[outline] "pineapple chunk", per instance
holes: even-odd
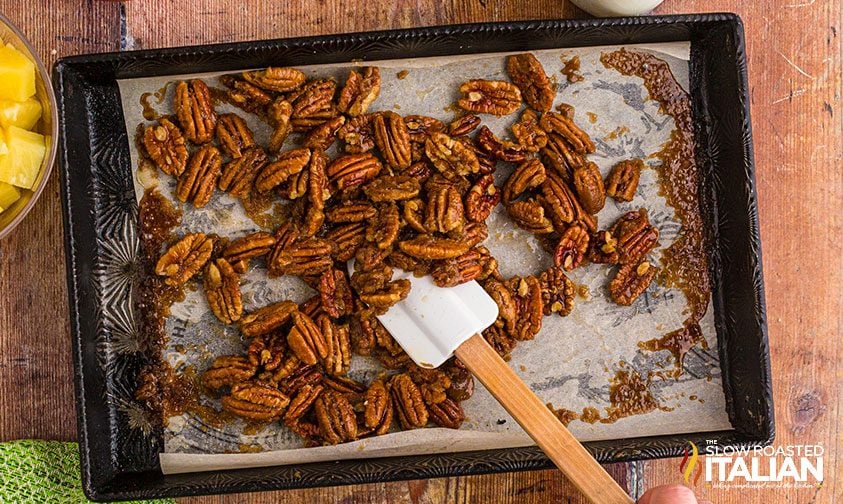
[[[1,127],[0,130],[0,156],[7,154],[8,154],[9,151],[8,146],[5,139],[5,133]]]
[[[42,106],[37,100],[30,98],[22,102],[7,100],[0,100],[0,126],[6,127],[13,126],[28,130],[32,129],[41,117],[42,111]]]
[[[9,46],[0,47],[0,99],[8,99],[21,102],[35,95],[35,65],[22,53],[13,47]]]
[[[0,156],[0,181],[22,188],[31,189],[35,183],[46,153],[47,146],[44,135],[27,131],[11,125],[6,132],[6,142],[9,150],[8,154]]]
[[[16,187],[0,182],[0,212],[11,207],[21,196],[20,191]]]

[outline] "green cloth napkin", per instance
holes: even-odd
[[[91,502],[84,496],[81,486],[78,444],[74,443],[36,440],[23,440],[0,443],[0,503],[86,503]],[[173,500],[158,500],[156,501],[143,501],[148,503],[171,504]]]

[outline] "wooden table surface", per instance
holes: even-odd
[[[667,0],[656,12],[677,13],[731,11],[741,15],[746,28],[759,201],[777,421],[777,444],[824,444],[826,483],[819,490],[726,490],[698,487],[697,492],[718,503],[843,502],[841,429],[843,378],[841,331],[841,267],[843,172],[843,108],[841,104],[841,0]],[[23,29],[49,64],[62,55],[470,22],[583,17],[587,16],[564,0],[400,0],[228,1],[196,0],[144,1],[0,0],[0,11]],[[58,174],[54,172],[38,205],[13,234],[0,243],[0,441],[21,438],[74,440],[76,433]],[[184,499],[188,502],[375,502],[584,502],[583,498],[554,470],[258,494]],[[677,459],[612,465],[608,468],[635,497],[653,485],[681,482]]]

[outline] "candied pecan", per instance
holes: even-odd
[[[382,169],[382,165],[378,159],[370,153],[362,153],[360,154],[350,154],[341,156],[333,160],[327,167],[327,172],[329,179],[337,188],[341,190],[364,184],[374,179]]]
[[[292,175],[283,183],[277,189],[277,194],[285,199],[292,200],[297,200],[307,194],[309,185],[309,171],[303,169],[297,173]],[[292,213],[299,221],[303,215],[305,208],[303,203],[299,205],[290,207]],[[297,214],[292,210],[298,210]]]
[[[223,251],[222,255],[232,265],[241,261],[265,255],[272,249],[276,242],[275,236],[265,232],[256,232],[237,239],[229,243]]]
[[[575,107],[570,104],[562,102],[557,105],[556,109],[560,114],[569,119],[573,120],[575,112]]]
[[[346,374],[350,366],[351,354],[350,338],[348,325],[344,324],[340,325],[333,322],[327,315],[323,314],[317,318],[317,322],[324,337],[327,348],[327,355],[323,363],[326,373],[337,376]]]
[[[519,197],[526,191],[540,186],[546,180],[546,171],[544,165],[537,159],[533,158],[525,161],[518,166],[509,177],[505,183],[503,189],[502,201],[506,205],[508,205]]]
[[[318,289],[321,302],[321,306],[325,313],[333,318],[337,318],[352,313],[353,309],[353,298],[346,274],[343,270],[333,268],[324,272],[319,279]]]
[[[358,72],[354,70],[350,71],[344,87],[340,93],[337,106],[340,111],[346,113],[351,117],[358,116],[366,112],[368,108],[378,96],[381,84],[381,79],[380,72],[378,67],[364,67],[362,75]]]
[[[385,369],[396,370],[405,368],[412,363],[411,358],[403,351],[396,355],[391,355],[386,352],[377,352],[375,355],[378,361]]]
[[[211,200],[217,181],[221,174],[221,167],[222,159],[219,150],[213,145],[205,144],[191,156],[187,169],[179,177],[176,188],[176,195],[179,201],[186,202],[191,201],[196,208],[204,207]]]
[[[292,129],[291,121],[292,107],[289,101],[282,98],[278,98],[269,106],[268,115],[272,122],[274,128],[268,143],[267,150],[272,153],[276,153],[280,151],[285,141]]]
[[[355,261],[355,272],[351,275],[350,284],[358,294],[367,294],[374,293],[387,287],[393,276],[393,271],[391,267],[382,263],[365,265],[365,270],[363,261]]]
[[[201,270],[210,258],[213,251],[214,241],[203,233],[186,234],[182,239],[168,249],[157,262],[155,270],[158,275],[167,277],[164,282],[169,285],[180,285],[185,283]]]
[[[592,263],[605,264],[616,264],[619,260],[619,255],[617,249],[617,240],[609,231],[601,230],[591,235],[589,242],[589,249],[585,257]]]
[[[375,146],[374,133],[372,122],[373,114],[363,114],[352,118],[345,123],[337,132],[337,136],[345,143],[345,151],[349,153],[361,153],[369,151]]]
[[[345,117],[340,115],[332,118],[311,129],[305,138],[302,142],[302,146],[316,150],[327,150],[333,144],[337,137],[337,132],[345,123]]]
[[[292,107],[291,118],[307,118],[330,110],[333,106],[332,102],[336,89],[336,82],[326,79],[316,79],[307,82],[299,89],[286,96]],[[331,117],[337,115],[335,112]]]
[[[473,375],[466,369],[457,364],[458,360],[455,360],[453,365],[444,366],[443,369],[448,375],[451,381],[451,384],[446,391],[447,397],[455,401],[462,401],[467,400],[473,395],[475,387]]]
[[[287,346],[285,337],[282,332],[275,331],[270,333],[253,338],[247,351],[249,362],[256,367],[260,366],[264,371],[274,371],[280,367],[284,362]]]
[[[566,183],[555,172],[548,173],[545,180],[541,185],[542,196],[540,200],[544,207],[548,216],[551,220],[558,231],[565,229],[566,225],[575,221],[578,214],[579,205],[573,193]]]
[[[185,170],[188,154],[183,135],[176,125],[166,118],[161,118],[157,126],[149,126],[144,129],[143,143],[147,153],[157,167],[167,174],[175,176],[179,176]]]
[[[575,224],[568,227],[562,234],[554,252],[554,262],[556,266],[564,268],[564,270],[569,271],[579,266],[585,256],[588,249],[589,235],[586,229],[582,225]]]
[[[542,272],[539,276],[539,280],[541,291],[543,310],[544,315],[550,315],[557,312],[560,316],[567,316],[572,311],[576,288],[575,283],[566,276],[562,268],[556,267],[552,267]]]
[[[272,102],[273,98],[270,94],[256,86],[246,81],[231,75],[223,75],[219,79],[222,84],[229,88],[226,94],[227,100],[234,105],[246,111],[254,113],[260,113],[263,108],[269,106]]]
[[[459,190],[452,184],[435,184],[427,183],[428,199],[425,206],[425,217],[424,224],[426,231],[446,233],[452,231],[461,231],[465,223],[465,214],[462,200]]]
[[[483,125],[478,132],[475,140],[480,149],[486,153],[494,159],[509,162],[522,162],[527,158],[528,154],[526,150],[520,145],[509,141],[499,139],[488,127]]]
[[[482,335],[493,349],[505,360],[509,360],[510,354],[518,342],[513,338],[509,332],[497,325],[493,325],[483,331],[482,330]]]
[[[204,386],[209,389],[216,390],[227,387],[252,379],[257,371],[257,366],[253,365],[246,357],[240,356],[221,356],[216,358],[210,367],[202,375],[201,379]]]
[[[302,363],[298,357],[293,353],[288,353],[284,358],[280,365],[275,369],[271,379],[272,382],[277,383],[288,378],[293,375],[302,367]]]
[[[405,271],[411,272],[416,276],[423,276],[429,274],[431,270],[431,266],[430,262],[417,259],[399,250],[397,251],[392,251],[384,260],[387,265],[404,270]]]
[[[402,215],[405,222],[415,231],[421,233],[426,233],[427,229],[424,223],[424,202],[419,199],[413,199],[408,201],[404,202]]]
[[[320,430],[325,442],[329,444],[337,444],[357,439],[357,425],[356,416],[353,408],[345,396],[332,390],[325,390],[316,400],[314,407]]]
[[[482,268],[480,275],[476,278],[479,280],[484,280],[491,277],[499,279],[501,276],[498,267],[498,263],[487,248],[483,246],[477,246],[476,249],[480,254],[479,262]]]
[[[465,215],[468,220],[475,222],[481,222],[486,220],[494,208],[499,202],[501,198],[501,194],[494,182],[494,178],[492,174],[481,176],[469,190],[465,200]]]
[[[267,156],[261,147],[254,147],[245,150],[242,156],[231,161],[225,165],[223,172],[218,182],[218,189],[229,192],[234,196],[242,197],[248,194],[251,190],[255,178],[265,165],[267,161]]]
[[[327,157],[323,151],[314,151],[307,168],[307,200],[309,204],[306,212],[301,230],[302,236],[312,236],[320,230],[325,219],[325,200],[330,197],[330,193],[328,189],[328,180],[326,171]]]
[[[418,386],[424,401],[427,405],[437,404],[442,402],[447,398],[446,391],[451,385],[450,377],[446,373],[439,369],[433,369],[423,368],[414,364],[408,369],[408,373],[413,381]]]
[[[403,118],[408,129],[409,136],[411,141],[417,143],[424,143],[431,134],[441,132],[445,130],[445,124],[435,118],[418,115],[409,115]]]
[[[292,314],[293,325],[288,334],[287,338],[287,342],[290,349],[300,360],[306,364],[315,364],[328,355],[328,348],[324,336],[319,328],[310,317],[298,311],[294,311]]]
[[[230,324],[240,319],[243,309],[240,287],[239,276],[225,258],[219,258],[215,261],[209,262],[204,272],[204,290],[212,312],[223,323]]]
[[[411,163],[410,139],[407,127],[402,117],[392,111],[386,111],[374,115],[372,122],[375,142],[383,157],[389,165],[399,169],[407,169]]]
[[[483,284],[484,289],[496,303],[499,309],[499,314],[498,319],[504,326],[507,332],[513,332],[518,321],[518,307],[512,292],[507,285],[496,279],[491,278],[486,280]]]
[[[537,278],[533,276],[522,277],[514,277],[509,281],[510,287],[514,290],[515,294],[513,298],[518,309],[518,322],[510,333],[516,340],[528,340],[533,339],[540,330],[542,325],[543,309],[541,286]]]
[[[479,173],[480,167],[477,156],[470,146],[443,133],[432,133],[425,142],[425,153],[433,165],[444,175],[450,179],[457,175],[465,175],[471,173]]]
[[[272,332],[287,323],[298,307],[291,301],[280,301],[280,302],[265,306],[245,315],[240,318],[240,332],[248,338],[252,338]]]
[[[459,403],[449,398],[447,398],[441,402],[434,404],[428,404],[429,414],[430,420],[435,424],[439,426],[454,429],[458,429],[466,419],[464,411]]]
[[[181,81],[176,87],[174,101],[174,107],[185,138],[197,144],[210,142],[213,138],[217,118],[212,103],[209,89],[203,81],[196,79],[188,81]]]
[[[363,222],[375,216],[378,213],[374,206],[367,202],[363,201],[358,201],[352,200],[343,203],[330,209],[326,213],[326,221],[333,223],[346,223]]]
[[[650,224],[646,209],[642,208],[637,211],[628,212],[619,219],[610,230],[611,234],[617,239],[617,248],[620,264],[637,263],[658,244],[659,230]]]
[[[262,89],[282,93],[293,91],[300,87],[304,83],[306,78],[304,73],[297,69],[286,67],[269,67],[262,70],[244,72],[242,75],[243,79]]]
[[[372,293],[362,294],[359,295],[360,299],[374,310],[378,314],[384,314],[393,305],[407,297],[411,287],[410,281],[406,279],[399,279],[388,283],[386,287]]]
[[[535,153],[546,146],[548,139],[547,133],[539,126],[539,119],[535,112],[531,109],[525,109],[518,122],[514,123],[511,127],[511,131],[525,151]]]
[[[256,145],[251,131],[244,120],[239,116],[235,114],[221,114],[218,119],[216,129],[216,137],[221,147],[227,154],[233,158],[241,157],[244,150]]]
[[[466,135],[474,130],[480,125],[481,121],[480,117],[472,114],[467,114],[451,122],[448,127],[448,133],[452,136]]]
[[[307,148],[298,148],[281,153],[275,161],[266,165],[260,172],[255,180],[255,188],[260,192],[266,192],[286,181],[291,176],[299,173],[306,167],[311,157],[311,150]]]
[[[391,399],[388,391],[382,380],[375,380],[366,391],[364,402],[364,425],[370,429],[374,430],[375,435],[381,435],[387,433],[391,425],[394,411]]]
[[[464,241],[469,248],[474,247],[484,241],[488,238],[488,228],[484,222],[469,222],[463,229],[462,233],[453,233],[450,237]]]
[[[272,265],[276,262],[279,255],[286,250],[300,238],[300,232],[294,223],[287,221],[276,229],[274,234],[275,244],[269,253],[266,259],[267,266],[272,270]],[[280,274],[277,272],[269,271],[273,274]]]
[[[369,220],[367,225],[366,236],[367,241],[375,243],[379,249],[383,250],[390,249],[396,240],[401,228],[401,217],[397,205],[394,203],[380,205],[376,216]]]
[[[293,132],[302,133],[308,132],[312,129],[319,126],[332,119],[338,116],[339,113],[331,102],[326,109],[314,112],[306,117],[292,116],[290,120],[291,128]]]
[[[357,354],[365,356],[370,355],[376,344],[376,338],[375,329],[380,323],[370,310],[366,310],[362,311],[357,309],[352,317],[349,329],[353,349]]]
[[[463,96],[458,102],[459,106],[468,111],[476,113],[487,113],[499,116],[511,114],[520,108],[522,101],[521,92],[516,86],[508,82],[502,81],[480,80],[472,80],[462,84],[459,89]]]
[[[289,426],[295,423],[307,413],[316,401],[325,388],[320,384],[307,384],[299,388],[289,405],[284,416],[285,425]]]
[[[435,283],[441,287],[452,287],[478,278],[484,271],[480,252],[476,250],[471,250],[455,258],[439,261],[433,266],[431,273]]]
[[[346,376],[337,376],[329,375],[323,377],[323,382],[327,387],[348,397],[355,396],[364,393],[366,389],[365,385]]]
[[[555,95],[552,85],[542,65],[533,54],[529,53],[509,56],[507,60],[507,73],[514,84],[519,88],[524,99],[529,106],[540,112],[547,112],[551,108]]]
[[[609,282],[609,291],[611,299],[616,303],[623,306],[630,306],[648,287],[659,269],[644,260],[639,263],[632,262],[623,264],[613,279]]]
[[[549,133],[547,142],[545,147],[540,150],[542,159],[567,182],[571,181],[573,170],[577,167],[585,163],[585,157],[575,152],[561,136],[555,133]]]
[[[604,189],[603,180],[598,166],[592,162],[587,162],[573,170],[573,185],[576,190],[581,205],[585,211],[591,214],[595,214],[599,212],[605,204],[606,193]]]
[[[280,391],[269,384],[258,382],[245,382],[232,385],[230,395],[223,397],[221,403],[224,410],[243,418],[260,421],[272,421],[280,419],[289,403],[290,399]]]
[[[315,237],[307,237],[296,241],[280,250],[278,254],[272,256],[268,271],[273,275],[318,275],[330,268],[333,263],[331,256],[333,249],[333,244],[326,240]]]
[[[334,227],[325,234],[325,239],[334,244],[332,256],[336,261],[345,262],[354,257],[357,250],[365,241],[366,231],[366,224],[362,222],[357,222]]]
[[[582,155],[594,152],[596,148],[589,135],[577,126],[572,119],[560,114],[552,112],[547,112],[541,117],[540,124],[543,129],[549,133],[553,132],[561,136],[571,147],[575,152]]]
[[[606,181],[606,194],[618,201],[629,202],[634,198],[639,182],[641,171],[644,167],[644,162],[639,159],[632,159],[619,162],[615,165]]]
[[[323,381],[324,376],[317,365],[300,365],[291,372],[280,386],[281,390],[287,394],[292,395],[296,393],[305,386],[318,384]]]
[[[401,427],[406,430],[415,428],[424,427],[428,422],[429,414],[419,389],[408,374],[403,373],[395,375],[390,379],[389,386],[390,392],[393,402]]]
[[[414,257],[427,260],[440,259],[449,259],[460,255],[468,251],[469,247],[467,243],[461,241],[448,238],[441,238],[430,235],[419,235],[413,238],[399,242],[398,247],[404,252]]]
[[[410,199],[416,197],[421,189],[421,184],[417,179],[407,175],[386,175],[377,178],[365,186],[363,190],[367,197],[372,201],[377,203],[381,202],[398,201]]]
[[[554,231],[553,224],[545,215],[544,207],[533,198],[527,200],[514,202],[506,206],[507,212],[516,224],[520,227],[528,231],[538,234],[548,234]]]

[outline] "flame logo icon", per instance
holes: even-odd
[[[697,470],[694,476],[694,485],[696,485],[702,473],[702,466],[698,464],[699,454],[698,447],[693,442],[689,442],[691,449],[690,455],[687,446],[684,450],[684,455],[679,468],[681,474],[682,472],[686,486],[690,483],[691,477],[696,467]]]

